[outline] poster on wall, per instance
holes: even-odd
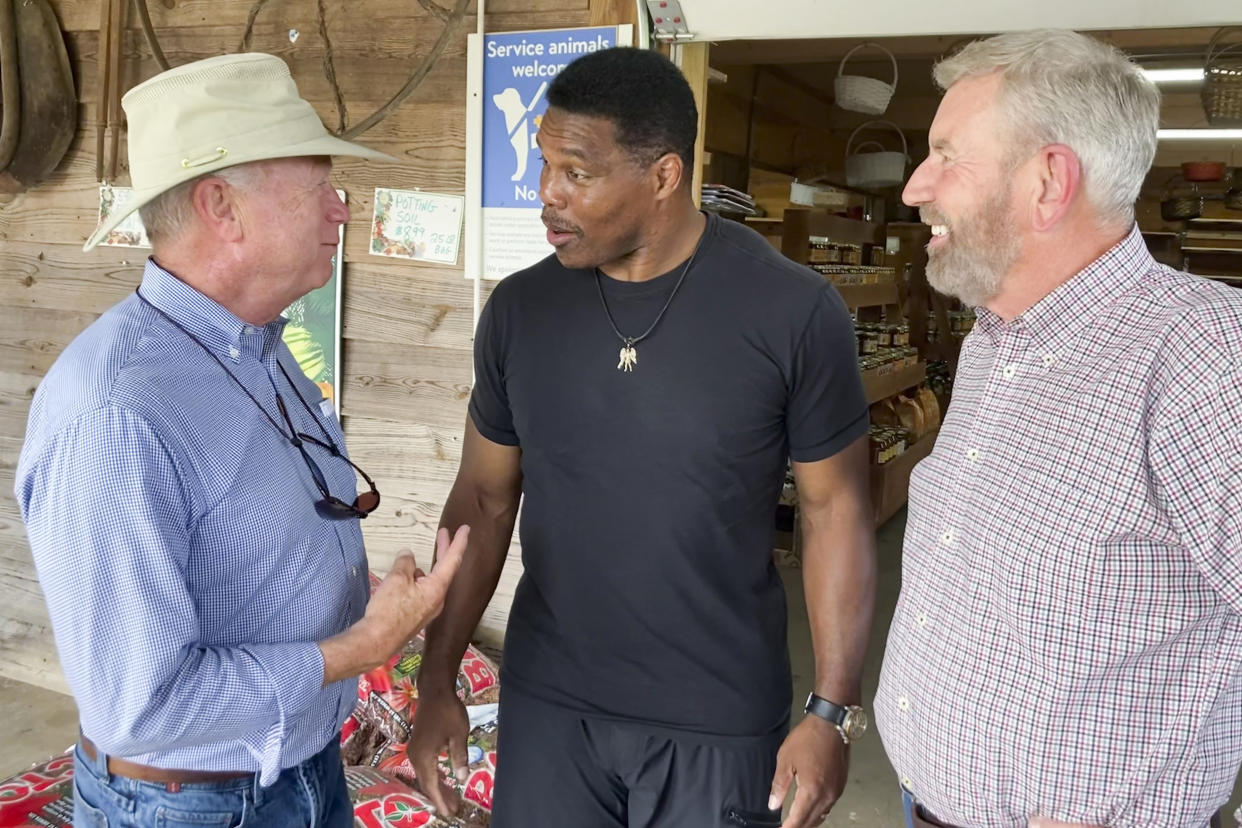
[[[330,400],[339,418],[341,410],[340,404],[341,372],[340,346],[342,322],[342,281],[344,224],[338,228],[338,241],[336,251],[331,261],[332,274],[326,284],[294,301],[283,313],[287,320],[283,333],[283,339],[306,376],[318,385],[325,399]],[[342,201],[346,201],[346,193],[338,188],[337,192]]]
[[[631,25],[519,32],[469,36],[467,183],[468,221],[466,265],[466,278],[500,279],[537,262],[553,252],[540,218],[539,179],[542,166],[535,137],[547,106],[546,89],[557,73],[575,58],[617,45],[628,46],[632,41]]]
[[[380,188],[375,191],[370,248],[370,254],[455,265],[457,261],[464,209],[463,196]]]
[[[100,243],[100,246],[129,247],[150,249],[150,244],[139,214],[135,211],[108,233]],[[98,226],[103,224],[114,211],[124,209],[131,199],[133,192],[131,188],[102,184],[99,188]]]

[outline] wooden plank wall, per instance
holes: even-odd
[[[466,35],[478,26],[472,3],[470,14],[426,80],[401,108],[359,140],[402,159],[395,167],[352,160],[337,165],[337,184],[346,190],[353,217],[347,229],[344,278],[343,419],[353,457],[376,479],[385,499],[382,509],[363,523],[372,567],[385,572],[398,548],[409,546],[427,563],[439,514],[456,470],[471,379],[472,287],[462,269],[372,257],[365,251],[375,186],[464,193]],[[13,496],[14,474],[31,396],[43,374],[67,343],[99,314],[132,291],[140,279],[143,251],[121,249],[79,250],[95,223],[97,204],[94,146],[99,35],[99,0],[51,0],[68,40],[80,105],[80,128],[67,157],[52,177],[30,193],[0,199],[0,510],[0,675],[64,690],[44,605]],[[351,123],[360,121],[398,89],[442,29],[439,20],[413,0],[327,0],[327,24]],[[276,53],[289,62],[304,96],[311,100],[330,127],[337,125],[334,101],[322,69],[322,52],[313,0],[282,0],[266,5],[257,18],[251,49]],[[150,10],[166,55],[173,65],[238,49],[252,0],[149,0]],[[583,0],[488,0],[486,30],[506,31],[612,22],[620,3]],[[124,39],[124,79],[126,88],[158,71],[130,13]],[[498,643],[520,566],[515,553],[480,630],[480,639]]]

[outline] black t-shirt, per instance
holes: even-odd
[[[520,446],[524,479],[520,531],[525,572],[517,588],[505,642],[504,681],[546,700],[589,714],[717,736],[755,736],[784,725],[791,695],[783,587],[771,559],[774,514],[788,457],[803,463],[828,458],[867,432],[868,421],[851,320],[839,295],[819,275],[782,257],[753,230],[708,214],[704,240],[685,280],[653,334],[636,345],[638,360],[632,374],[618,370],[620,343],[605,314],[592,270],[567,270],[552,256],[500,282],[482,313],[475,345],[476,381],[469,412],[481,435],[500,444]],[[654,321],[682,272],[682,267],[640,284],[600,277],[609,308],[622,334],[637,337]]]

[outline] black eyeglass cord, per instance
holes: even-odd
[[[284,431],[264,407],[250,391],[209,347],[171,316],[154,305],[141,294],[140,289],[136,289],[135,293],[142,302],[180,330],[208,354],[251,400],[278,433],[295,447],[301,447],[303,443],[287,414],[281,405],[282,413],[290,429],[290,434],[286,435]],[[330,452],[333,456],[341,456],[339,449],[290,378],[282,363],[277,359],[277,364],[282,374],[327,441]],[[278,403],[281,401],[277,392]]]

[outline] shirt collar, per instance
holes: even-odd
[[[1102,311],[1134,287],[1145,273],[1155,266],[1136,223],[1123,239],[1073,277],[1019,316],[1008,322],[986,308],[977,308],[976,329],[996,345],[1002,335],[1012,331],[1025,331],[1032,345],[1054,355],[1073,347],[1085,327]]]
[[[212,349],[235,359],[241,350],[256,352],[265,350],[264,345],[280,338],[287,320],[282,316],[264,326],[253,326],[241,319],[217,302],[181,280],[157,264],[153,257],[147,259],[141,285],[141,297],[161,311]],[[243,338],[258,345],[243,348]],[[254,334],[261,334],[262,338],[255,342]]]

